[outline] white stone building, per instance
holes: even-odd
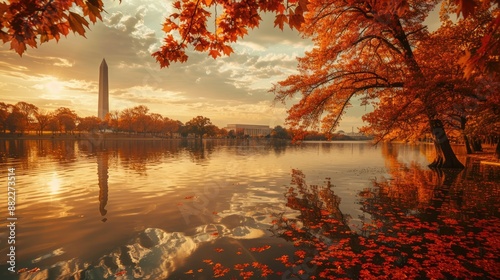
[[[238,133],[238,131],[243,131],[243,134],[246,135],[253,137],[262,137],[266,136],[270,134],[272,130],[269,126],[263,125],[238,124],[228,124],[226,128],[228,131],[232,130]]]

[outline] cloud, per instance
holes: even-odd
[[[113,13],[107,17],[106,16],[104,21],[106,25],[111,27],[116,26],[118,25],[123,17],[123,13],[119,12],[114,12],[116,13]]]
[[[297,56],[280,53],[268,53],[263,56],[260,56],[257,60],[257,62],[267,62],[286,61],[295,61]]]
[[[135,69],[144,68],[145,66],[144,64],[132,63],[128,63],[125,61],[120,61],[116,67],[119,69]]]
[[[69,60],[64,58],[52,56],[42,56],[34,55],[30,53],[26,53],[28,54],[24,55],[33,59],[33,62],[49,66],[67,67],[71,67],[75,64],[74,63],[69,61]]]
[[[2,61],[0,61],[0,73],[5,74],[10,74],[10,72],[25,72],[29,69],[28,68],[24,66],[18,65],[13,64]],[[0,52],[0,54],[4,54],[6,52]]]
[[[235,44],[241,53],[256,52],[254,51],[264,52],[266,51],[266,47],[263,46],[253,42],[245,41],[240,41]]]
[[[123,90],[117,92],[113,94],[113,98],[127,100],[132,102],[136,102],[140,104],[147,104],[151,103],[158,104],[166,104],[183,102],[187,99],[178,92],[168,91],[151,87],[146,85],[147,86],[136,86]]]

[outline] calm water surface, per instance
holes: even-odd
[[[320,142],[297,145],[273,143],[265,140],[233,141],[206,140],[202,143],[191,141],[111,141],[95,143],[91,141],[0,140],[2,194],[6,194],[7,168],[16,168],[16,270],[39,268],[37,273],[7,274],[6,257],[8,232],[0,231],[1,250],[0,279],[167,279],[213,279],[215,262],[232,269],[236,264],[260,262],[281,273],[270,275],[267,279],[306,279],[302,278],[283,278],[291,272],[275,259],[285,254],[294,255],[294,243],[279,236],[273,228],[277,218],[302,219],[306,224],[304,210],[293,205],[290,194],[298,185],[297,176],[305,180],[308,187],[332,185],[328,201],[335,201],[328,211],[348,229],[361,233],[364,225],[369,224],[374,214],[363,206],[367,191],[380,186],[404,184],[405,180],[415,180],[414,203],[408,206],[415,210],[432,200],[434,188],[443,184],[444,179],[424,167],[432,157],[433,146],[392,144],[374,146],[364,142]],[[498,217],[499,168],[481,165],[476,162],[451,181],[460,185],[462,205],[454,206],[459,210],[467,208],[467,217],[477,215]],[[474,192],[470,186],[487,188],[489,194],[481,198],[481,206],[463,202],[464,196]],[[234,269],[221,278],[229,279],[229,275],[241,278]],[[8,207],[4,204],[1,217],[6,217]]]

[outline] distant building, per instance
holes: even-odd
[[[369,140],[373,139],[373,136],[370,136],[363,133],[357,132],[359,133],[352,132],[348,133],[342,134],[347,137],[348,137],[353,140]]]
[[[243,134],[246,135],[253,137],[259,137],[266,136],[270,134],[272,130],[269,126],[263,125],[238,124],[228,124],[226,128],[228,131],[232,130],[236,132],[236,133],[239,131],[243,131]]]

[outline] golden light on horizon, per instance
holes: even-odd
[[[64,84],[56,79],[52,79],[54,80],[51,80],[46,83],[45,82],[44,88],[47,92],[48,94],[52,95],[56,95],[61,93],[61,92],[64,88]]]
[[[61,81],[56,77],[52,76],[45,76],[35,80],[36,84],[31,87],[41,92],[41,97],[45,99],[50,99],[54,100],[56,99],[60,99],[63,92],[65,88],[65,83]]]

